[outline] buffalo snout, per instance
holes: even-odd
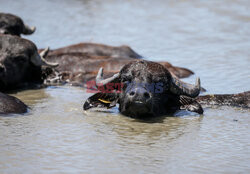
[[[124,102],[122,105],[121,112],[126,115],[129,115],[133,117],[143,116],[147,115],[151,113],[152,105],[152,95],[153,97],[152,91],[148,90],[149,89],[145,86],[147,85],[134,85],[130,84],[126,89],[124,99],[120,102]]]
[[[127,97],[133,102],[146,102],[151,99],[151,95],[146,88],[140,87],[135,87],[137,88],[133,88],[127,93]]]

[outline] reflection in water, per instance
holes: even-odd
[[[178,173],[249,173],[250,148],[249,143],[250,138],[249,129],[250,118],[248,110],[226,107],[220,107],[206,108],[204,116],[200,116],[183,113],[175,117],[164,117],[145,121],[137,120],[119,115],[117,107],[107,112],[83,112],[82,103],[92,94],[87,94],[84,89],[69,87],[51,87],[45,89],[24,91],[13,94],[21,99],[31,107],[30,112],[22,116],[0,117],[0,173],[48,173]],[[37,26],[37,31],[32,35],[27,37],[35,42],[39,48],[49,46],[55,48],[80,42],[97,42],[113,45],[128,44],[138,52],[152,60],[167,60],[175,65],[190,68],[201,78],[203,86],[211,93],[234,93],[249,90],[250,41],[250,24],[249,1],[202,1],[115,1],[111,0],[107,1],[96,0],[92,1],[80,0],[71,1],[61,0],[51,1],[47,0],[34,2],[30,0],[10,1],[1,1],[0,11],[15,13],[21,16],[27,24]],[[193,82],[194,78],[184,79],[189,82]]]
[[[18,98],[20,98],[21,97],[23,102],[27,104],[29,106],[35,105],[36,103],[40,103],[44,101],[44,100],[48,100],[50,97],[46,92],[44,89],[38,89],[34,90],[26,90],[15,94],[11,94]]]
[[[56,172],[71,171],[78,173],[84,171],[99,173],[129,173],[148,172],[152,173],[156,171],[160,173],[170,172],[175,173],[183,173],[184,171],[190,173],[202,173],[211,169],[215,172],[247,171],[249,154],[245,153],[250,149],[247,145],[250,137],[248,129],[248,125],[250,120],[248,110],[239,110],[234,108],[224,107],[213,109],[205,109],[205,116],[195,116],[189,115],[178,117],[164,117],[145,121],[133,119],[119,114],[117,108],[113,108],[110,112],[96,112],[92,111],[84,112],[82,109],[82,103],[92,94],[86,94],[83,89],[70,87],[58,87],[56,88],[48,88],[43,90],[42,96],[47,95],[51,97],[33,105],[29,114],[24,116],[10,117],[0,117],[0,124],[1,130],[0,137],[1,141],[0,145],[1,153],[0,161],[1,171],[10,172],[25,171],[34,172],[38,169],[41,171],[52,171]],[[17,94],[21,99],[26,97],[22,93]]]

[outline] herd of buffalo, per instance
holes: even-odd
[[[225,105],[250,108],[250,91],[237,94],[209,95],[199,96],[201,90],[200,79],[197,78],[195,85],[189,84],[182,81],[179,79],[192,75],[193,71],[180,67],[176,67],[167,62],[153,62],[144,60],[142,56],[137,53],[128,46],[122,46],[116,47],[99,44],[89,43],[81,43],[53,50],[46,49],[38,49],[32,41],[22,38],[20,34],[30,34],[34,33],[36,28],[25,25],[21,18],[12,14],[0,13],[0,114],[7,114],[11,113],[20,114],[27,112],[27,106],[20,100],[5,93],[12,91],[46,87],[53,85],[62,85],[67,84],[96,89],[95,93],[87,99],[83,106],[84,110],[97,107],[103,107],[110,108],[119,104],[119,111],[124,115],[132,117],[140,118],[170,114],[182,109],[201,114],[203,113],[202,105]],[[91,87],[88,85],[90,81],[94,82]]]

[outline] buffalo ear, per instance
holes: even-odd
[[[83,106],[83,110],[87,110],[94,107],[103,107],[110,108],[115,107],[118,100],[118,96],[117,93],[104,93],[98,92],[100,93],[97,93],[88,98],[85,102]]]
[[[179,107],[182,109],[189,110],[187,111],[195,112],[199,114],[203,114],[203,109],[201,105],[193,98],[187,96],[181,95],[179,101],[181,106]]]

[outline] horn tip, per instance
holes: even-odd
[[[40,54],[40,55],[42,58],[46,57],[50,50],[49,51],[49,47],[45,48]]]
[[[199,90],[198,95],[196,97],[200,94],[201,88],[202,90],[200,79],[201,78],[197,77],[196,82],[196,86]]]
[[[198,76],[196,79],[196,86],[199,86],[199,88],[201,84],[200,79]]]
[[[103,67],[101,67],[98,72],[97,77],[96,75],[96,80],[98,80],[102,79],[103,75]]]
[[[50,47],[48,46],[43,50],[45,51],[49,51],[50,49]]]
[[[32,32],[35,32],[36,31],[36,27],[34,26],[31,27]]]
[[[23,32],[21,33],[25,34],[29,34],[27,35],[32,34],[35,32],[36,28],[35,26],[29,27],[28,25],[24,24]]]
[[[103,67],[101,67],[98,72],[98,75],[103,76]]]

